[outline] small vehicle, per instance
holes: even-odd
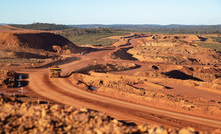
[[[49,77],[52,78],[59,78],[61,73],[61,68],[57,66],[53,66],[49,68]]]

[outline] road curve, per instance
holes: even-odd
[[[194,123],[197,126],[201,125],[206,126],[213,128],[221,128],[221,121],[188,115],[169,111],[151,107],[144,105],[137,104],[99,95],[92,92],[79,89],[75,87],[65,78],[48,78],[48,68],[39,68],[37,69],[32,69],[28,70],[22,73],[29,73],[29,83],[28,88],[32,90],[38,94],[44,97],[55,101],[64,104],[71,105],[77,107],[84,107],[89,108],[95,110],[104,112],[113,117],[119,120],[122,120],[130,122],[134,122],[137,124],[142,124],[146,122],[158,124],[162,124],[169,127],[183,127],[177,121],[184,122],[188,125],[189,123],[192,127]],[[87,66],[90,61],[91,63],[94,58],[85,56],[80,59],[62,65],[58,65],[62,68],[62,75],[66,76],[73,71],[81,68]],[[175,122],[164,120],[151,116],[151,114],[155,114],[166,118],[170,118],[169,120],[177,120]],[[102,52],[103,55],[99,56],[102,57],[107,53]]]
[[[79,89],[75,87],[70,83],[68,82],[66,78],[58,78],[50,79],[48,76],[48,69],[34,69],[34,72],[32,71],[29,72],[29,83],[28,87],[35,92],[40,95],[44,97],[55,101],[64,104],[71,105],[77,107],[86,107],[95,110],[101,111],[120,120],[127,120],[131,122],[134,122],[138,124],[142,124],[148,121],[156,123],[161,124],[158,120],[154,119],[149,119],[148,115],[151,113],[164,116],[171,118],[198,124],[217,128],[221,128],[221,121],[219,121],[198,117],[187,115],[169,111],[164,110],[150,107],[133,103],[127,102],[120,100],[99,95],[95,94],[91,92]],[[85,62],[88,60],[86,59],[80,62],[78,61],[74,61],[67,64],[61,65],[62,69],[64,70],[63,75],[66,75],[75,68],[76,64],[80,64],[81,62]],[[180,127],[175,123],[164,123],[169,126],[176,127]],[[141,112],[144,116],[140,116],[139,114],[133,114],[137,112],[135,111]],[[145,114],[147,115],[147,118],[144,118]]]

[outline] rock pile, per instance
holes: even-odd
[[[35,105],[28,103],[23,103],[14,97],[4,95],[0,95],[0,133],[86,133],[91,134],[114,133],[138,133],[161,134],[167,134],[171,133],[176,134],[195,134],[196,132],[192,128],[184,129],[167,129],[162,126],[153,126],[145,124],[138,126],[129,125],[125,123],[112,118],[104,113],[97,112],[89,109],[83,108],[75,108],[71,106],[51,105],[38,105],[40,104]]]
[[[16,72],[7,70],[0,70],[0,87],[10,87],[14,86],[15,81],[16,83],[16,77],[15,79]]]

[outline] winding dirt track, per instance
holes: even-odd
[[[127,122],[133,122],[137,124],[142,124],[146,122],[165,125],[165,126],[177,128],[185,126],[194,126],[199,128],[206,126],[212,128],[221,128],[221,121],[219,121],[183,114],[155,108],[138,104],[133,103],[124,101],[95,94],[92,92],[79,89],[75,87],[65,78],[56,78],[50,79],[48,76],[48,68],[37,69],[27,70],[23,73],[29,73],[29,83],[28,88],[32,90],[38,94],[44,97],[55,101],[64,104],[71,105],[77,107],[84,107],[89,108],[95,110],[104,112],[113,117],[119,120],[123,120]],[[72,62],[61,65],[60,66],[62,69],[62,75],[67,76],[71,71],[79,69],[85,66],[94,60],[93,56],[85,56],[79,60],[72,61]],[[94,53],[99,53],[100,57],[103,57],[107,52],[112,50],[107,50],[106,52],[102,51]],[[153,114],[158,116],[164,117],[160,119],[153,116]]]

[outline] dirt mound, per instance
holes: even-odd
[[[53,33],[14,33],[0,33],[1,39],[0,37],[0,42],[1,46],[9,48],[17,48],[15,47],[23,48],[42,49],[48,51],[58,51],[54,49],[53,46],[58,46],[62,49],[63,48],[68,48],[73,50],[71,51],[76,51],[76,50],[78,47],[71,42],[65,38],[59,35],[57,35]]]
[[[143,40],[145,42],[157,40],[158,41],[174,41],[172,42],[180,40],[181,41],[191,42],[194,41],[201,41],[201,37],[200,39],[199,36],[195,35],[163,35],[159,34],[157,35],[153,35],[149,36]]]
[[[194,68],[190,67],[192,68],[188,67],[184,67],[184,68],[180,70],[182,72],[186,74],[197,78],[202,80],[206,82],[211,82],[216,79],[221,77],[221,69],[217,68],[207,67],[192,67]]]
[[[134,85],[141,83],[144,84],[142,83],[149,84],[147,85],[156,88],[164,88],[164,86],[162,86],[152,83],[148,82],[142,78],[138,78],[133,76],[119,75],[117,75],[109,73],[105,73],[95,72],[91,71],[89,76],[88,74],[75,73],[70,76],[69,79],[73,84],[79,87],[86,89],[91,89],[91,87],[95,87],[99,89],[97,90],[100,91],[100,88],[112,88],[123,91],[136,94],[141,95],[141,96],[145,94],[144,91],[145,93],[144,89],[138,88]]]
[[[162,78],[171,78],[183,80],[193,80],[198,81],[211,82],[217,79],[221,78],[221,69],[213,67],[192,67],[177,65],[166,65],[160,64],[158,65],[152,65],[152,68],[155,70],[151,70],[144,72],[138,72],[134,75],[141,76],[149,77]],[[149,68],[151,68],[150,66]]]
[[[121,49],[117,49],[117,50],[113,52],[108,54],[106,57],[106,59],[110,59],[108,58],[115,59],[130,60],[136,60],[138,59],[134,58],[132,54],[129,54],[127,51],[131,48],[119,48]]]
[[[88,66],[75,71],[74,72],[82,73],[87,74],[91,71],[98,72],[106,73],[107,72],[118,71],[129,70],[137,68],[141,67],[140,66],[133,63],[114,63],[98,64],[97,63],[93,65],[88,65]]]
[[[121,38],[123,39],[118,39],[120,40],[116,42],[111,46],[116,46],[116,47],[129,45],[130,43],[129,42],[129,38]]]

